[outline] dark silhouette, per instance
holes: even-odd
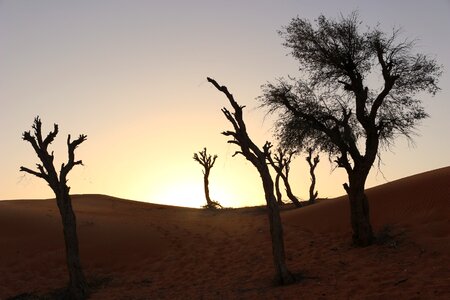
[[[294,151],[290,151],[281,147],[278,147],[276,153],[272,156],[271,152],[268,153],[267,159],[276,172],[276,178],[282,177],[288,198],[293,202],[296,207],[301,207],[302,205],[296,196],[292,192],[289,182],[289,177],[290,165],[292,158],[295,153]],[[275,184],[277,192],[277,196],[278,197],[279,187],[279,179]],[[279,204],[281,199],[277,198]],[[272,147],[272,145],[269,146]]]
[[[312,156],[313,152],[312,148],[308,148],[308,157],[307,155],[306,160],[308,163],[310,168],[311,184],[309,190],[309,203],[312,204],[314,203],[318,196],[318,191],[314,192],[316,181],[316,177],[314,171],[320,161],[319,155],[317,154],[314,158],[313,160]]]
[[[280,188],[280,181],[281,175],[278,173],[276,173],[275,182],[275,190],[277,202],[280,206],[284,205],[284,203],[282,199],[282,194]]]
[[[213,167],[216,160],[218,156],[216,155],[212,156],[207,154],[207,150],[205,147],[203,150],[197,153],[194,153],[193,159],[199,163],[203,166],[204,170],[202,171],[204,176],[204,186],[205,196],[207,203],[204,207],[205,208],[213,209],[222,208],[222,207],[218,202],[211,200],[209,193],[209,177],[211,168]]]
[[[59,174],[59,178],[53,163],[54,157],[53,152],[49,153],[47,148],[54,140],[58,133],[58,125],[54,123],[54,128],[44,139],[42,135],[41,128],[42,123],[39,117],[36,117],[32,126],[34,130],[34,136],[28,131],[24,132],[22,138],[30,143],[42,163],[37,163],[37,171],[22,166],[19,170],[28,173],[43,179],[47,182],[55,194],[58,208],[61,216],[66,250],[66,258],[69,274],[69,283],[67,293],[67,298],[77,300],[87,299],[89,292],[88,285],[81,266],[76,224],[76,218],[72,206],[71,199],[69,193],[70,187],[67,186],[67,175],[75,165],[82,165],[81,159],[76,162],[74,152],[78,145],[86,140],[86,135],[80,135],[76,140],[72,141],[70,134],[67,139],[68,153],[68,162],[62,164]]]
[[[397,30],[389,36],[377,29],[369,29],[361,34],[359,28],[361,24],[355,12],[336,21],[322,16],[318,18],[315,25],[308,20],[297,18],[292,19],[289,25],[280,33],[285,40],[284,45],[291,50],[292,56],[299,61],[300,70],[308,74],[308,78],[303,80],[293,78],[281,79],[275,84],[270,83],[263,86],[263,95],[259,98],[270,110],[281,113],[278,123],[279,136],[283,145],[295,149],[317,149],[328,153],[332,161],[336,162],[338,167],[344,168],[348,175],[348,182],[343,185],[350,202],[352,231],[355,245],[366,246],[373,243],[374,237],[370,220],[368,200],[365,193],[365,182],[381,146],[389,147],[397,136],[402,135],[410,138],[418,122],[428,116],[416,95],[425,92],[435,94],[439,89],[437,85],[438,79],[441,74],[441,66],[425,55],[412,53],[414,43],[399,39]],[[377,71],[382,85],[369,88],[367,84],[369,75],[377,75]]]
[[[234,110],[233,114],[224,107],[222,111],[227,119],[233,126],[234,131],[226,131],[221,134],[234,138],[227,143],[235,144],[240,147],[240,151],[236,151],[234,155],[241,154],[255,166],[261,177],[265,195],[269,220],[272,245],[273,258],[276,272],[276,281],[282,285],[293,283],[295,279],[286,266],[285,259],[283,232],[279,208],[274,193],[274,185],[266,161],[270,146],[267,141],[262,150],[253,143],[246,130],[246,126],[243,119],[243,110],[244,106],[240,106],[234,99],[233,95],[229,92],[226,86],[220,86],[214,79],[207,77],[208,82],[212,83],[216,89],[225,94]]]

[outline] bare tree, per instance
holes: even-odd
[[[275,190],[277,202],[280,206],[283,205],[284,205],[284,203],[282,199],[282,194],[280,188],[280,181],[281,175],[278,173],[276,173],[275,182]]]
[[[266,160],[270,147],[270,143],[266,142],[262,150],[257,146],[253,142],[247,133],[246,126],[243,119],[243,110],[244,106],[240,106],[235,100],[233,96],[228,90],[226,86],[221,86],[213,79],[208,77],[207,79],[214,87],[225,95],[234,109],[234,113],[231,113],[227,108],[223,108],[222,111],[226,118],[233,126],[234,131],[226,131],[221,134],[232,137],[227,143],[235,144],[240,147],[240,151],[236,151],[234,155],[240,154],[253,164],[258,171],[262,180],[268,212],[272,245],[273,258],[276,272],[276,281],[282,285],[289,284],[295,281],[294,277],[289,271],[285,262],[285,255],[282,224],[278,205],[274,193],[274,186]]]
[[[292,50],[291,55],[300,62],[300,68],[308,77],[304,79],[280,79],[274,84],[270,83],[263,86],[263,95],[259,98],[271,111],[280,113],[278,123],[278,133],[283,145],[296,149],[306,149],[311,148],[326,152],[338,167],[344,168],[348,175],[348,182],[343,185],[349,197],[354,244],[365,247],[373,243],[374,237],[370,220],[368,199],[365,193],[365,182],[379,152],[380,146],[390,146],[399,134],[410,138],[418,122],[428,116],[416,95],[426,93],[435,94],[439,89],[437,85],[438,79],[442,72],[436,61],[423,54],[416,54],[412,52],[415,43],[398,39],[399,31],[394,31],[390,36],[377,29],[369,29],[361,34],[359,27],[361,23],[356,12],[335,21],[321,15],[313,25],[309,20],[297,18],[292,19],[289,25],[280,32],[285,41],[284,45]],[[374,84],[372,88],[368,86],[370,74],[374,78],[380,78],[380,85]]]
[[[193,159],[203,166],[204,170],[203,169],[204,181],[204,188],[205,196],[207,203],[204,207],[207,208],[214,209],[219,208],[223,208],[222,207],[218,202],[211,200],[209,193],[209,177],[211,168],[213,167],[216,160],[218,156],[216,155],[212,156],[208,154],[207,155],[207,151],[206,146],[203,150],[198,152],[199,153],[194,153]]]
[[[292,192],[289,182],[290,163],[295,152],[281,147],[278,147],[275,154],[273,156],[269,151],[267,159],[276,172],[277,178],[281,177],[283,180],[288,198],[293,202],[296,207],[301,207],[302,205],[296,196]],[[279,186],[279,180],[278,183]]]
[[[89,292],[88,285],[83,272],[80,260],[78,238],[76,224],[76,217],[72,207],[71,199],[69,193],[70,188],[67,184],[67,176],[74,166],[83,164],[81,160],[76,161],[74,151],[80,144],[86,140],[86,135],[80,135],[76,140],[72,141],[70,134],[67,139],[68,153],[68,159],[67,163],[63,163],[59,172],[59,177],[54,165],[54,156],[52,151],[50,155],[47,148],[54,140],[58,133],[58,125],[54,123],[54,129],[43,139],[41,128],[42,124],[40,118],[36,117],[32,126],[34,132],[32,135],[29,130],[24,132],[22,138],[31,144],[41,162],[37,164],[37,170],[33,170],[22,166],[20,170],[45,180],[49,185],[55,194],[58,208],[61,216],[66,250],[66,258],[69,275],[69,283],[67,293],[68,298],[76,300],[87,299]]]
[[[308,157],[307,155],[306,160],[308,163],[310,168],[311,184],[309,190],[309,203],[312,204],[314,203],[318,196],[318,192],[316,191],[314,192],[316,182],[315,169],[320,161],[319,154],[317,154],[313,159],[312,156],[313,152],[312,148],[308,148]]]

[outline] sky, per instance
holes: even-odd
[[[417,50],[437,59],[445,68],[439,84],[442,90],[435,96],[424,95],[421,100],[431,117],[422,122],[413,144],[400,137],[389,151],[383,151],[381,169],[373,168],[366,187],[374,186],[418,173],[450,165],[450,75],[450,0],[420,1],[306,1],[231,0],[225,1],[187,1],[87,0],[71,1],[49,0],[0,0],[0,167],[0,199],[22,199],[53,198],[52,190],[41,179],[19,172],[20,166],[34,167],[38,160],[30,145],[21,139],[22,132],[30,130],[35,115],[41,116],[45,132],[52,129],[53,123],[59,124],[60,132],[52,146],[57,166],[67,160],[66,137],[85,133],[89,138],[76,151],[76,158],[83,160],[85,166],[76,166],[69,175],[69,185],[73,194],[105,194],[128,199],[173,205],[199,207],[204,204],[202,167],[192,159],[193,153],[206,147],[209,153],[219,155],[210,175],[210,197],[228,207],[265,204],[260,178],[255,168],[241,156],[231,157],[236,150],[220,132],[231,128],[220,109],[228,106],[227,99],[205,80],[208,75],[227,86],[240,104],[245,105],[244,116],[250,135],[259,146],[266,140],[275,141],[273,134],[273,117],[267,116],[256,99],[261,93],[261,85],[280,77],[299,74],[297,62],[290,56],[277,32],[296,16],[313,20],[321,14],[335,18],[357,10],[365,26],[377,26],[387,31],[400,26],[405,37],[417,39]],[[344,171],[334,168],[323,154],[316,172],[319,197],[335,197],[344,194],[342,184],[347,180]],[[290,180],[294,194],[307,199],[310,180],[305,155],[300,155],[291,164]]]

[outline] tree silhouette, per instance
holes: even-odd
[[[309,190],[309,203],[312,204],[314,203],[318,196],[318,191],[314,192],[316,181],[316,177],[314,171],[320,161],[319,155],[318,154],[313,158],[312,159],[312,155],[313,151],[312,148],[308,148],[308,157],[307,155],[306,160],[308,163],[310,168],[311,184]]]
[[[275,182],[275,190],[277,202],[280,206],[283,205],[284,205],[284,203],[282,199],[282,194],[280,188],[280,181],[281,175],[278,173],[276,173]]]
[[[218,156],[216,155],[212,156],[207,154],[207,151],[206,146],[203,150],[198,152],[199,153],[194,153],[193,159],[203,166],[204,170],[203,169],[204,181],[204,186],[205,196],[207,203],[204,207],[207,208],[211,209],[222,208],[222,207],[218,202],[211,200],[209,193],[209,177],[211,168],[213,167],[216,160]]]
[[[76,223],[76,217],[72,207],[71,199],[69,193],[70,188],[67,185],[67,176],[74,166],[83,164],[81,160],[76,161],[74,151],[80,144],[86,140],[86,135],[80,135],[76,140],[72,141],[70,134],[67,139],[68,153],[68,159],[67,163],[63,163],[58,174],[53,164],[54,158],[53,152],[49,153],[47,148],[54,140],[58,133],[58,125],[54,123],[54,128],[44,139],[41,130],[42,124],[40,118],[36,117],[32,126],[34,132],[32,135],[29,130],[24,132],[22,138],[31,144],[41,162],[37,164],[37,170],[32,170],[22,166],[20,170],[45,180],[54,192],[62,221],[65,245],[66,249],[66,258],[69,275],[69,283],[67,291],[67,295],[69,299],[79,300],[88,298],[89,289],[81,266]]]
[[[349,197],[354,244],[361,246],[372,245],[374,237],[370,220],[368,199],[365,193],[365,185],[366,179],[382,146],[389,147],[400,134],[410,138],[418,122],[428,116],[416,95],[424,92],[434,94],[439,90],[437,83],[442,71],[437,62],[423,54],[412,53],[414,42],[399,40],[398,30],[388,35],[377,29],[369,29],[362,34],[359,29],[361,24],[355,12],[346,17],[342,17],[337,21],[320,16],[314,25],[310,21],[298,18],[292,19],[289,25],[280,33],[285,40],[284,45],[291,50],[292,56],[299,61],[300,70],[309,76],[305,79],[279,79],[277,83],[270,83],[263,86],[263,95],[259,98],[272,112],[276,111],[280,113],[277,129],[283,145],[295,149],[306,149],[311,148],[326,152],[338,167],[344,168],[348,175],[348,182],[343,185]],[[380,86],[375,85],[369,89],[368,80],[369,75],[380,78]]]
[[[302,205],[296,196],[292,192],[289,182],[289,177],[290,165],[292,158],[295,153],[294,151],[290,151],[279,146],[272,158],[270,150],[267,156],[267,159],[276,172],[278,178],[282,177],[285,187],[287,197],[293,202],[296,207],[301,207]],[[279,179],[276,183],[276,187],[278,183],[277,194],[279,191]],[[272,145],[269,146],[272,147]]]
[[[227,143],[236,144],[240,149],[233,156],[240,154],[253,164],[260,174],[265,194],[265,198],[267,206],[272,244],[272,251],[276,274],[276,281],[282,285],[289,284],[295,281],[294,277],[289,271],[286,265],[284,248],[283,231],[279,209],[274,193],[274,186],[266,160],[270,147],[270,143],[266,142],[262,150],[257,146],[253,142],[247,133],[246,126],[243,119],[243,110],[244,106],[240,106],[235,100],[233,96],[228,90],[226,86],[221,86],[213,79],[208,77],[207,79],[216,89],[225,94],[235,112],[231,113],[227,108],[223,108],[222,111],[228,121],[232,124],[234,131],[226,131],[221,134],[225,135],[233,138]]]

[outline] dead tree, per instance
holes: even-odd
[[[316,177],[314,172],[320,160],[318,153],[313,160],[312,155],[313,151],[311,147],[308,150],[308,157],[307,155],[306,160],[308,163],[310,168],[311,184],[309,190],[309,203],[312,204],[314,203],[318,196],[318,191],[314,192],[316,181]]]
[[[284,205],[284,203],[282,199],[282,194],[280,190],[280,181],[281,175],[278,173],[277,172],[275,179],[275,190],[277,202],[280,206],[283,205]]]
[[[292,158],[295,153],[294,151],[289,151],[286,149],[281,148],[283,147],[278,147],[276,153],[272,159],[272,154],[269,152],[267,156],[267,161],[268,159],[270,165],[273,167],[277,174],[277,177],[281,177],[283,180],[288,198],[293,202],[296,207],[301,207],[302,205],[296,196],[292,192],[289,182],[288,178],[290,169],[290,165]],[[278,184],[279,186],[279,181]]]
[[[216,89],[225,94],[234,110],[234,114],[225,108],[221,109],[227,119],[233,126],[234,131],[226,131],[221,134],[232,137],[227,143],[235,144],[240,147],[240,151],[236,151],[234,155],[240,154],[253,164],[258,171],[262,180],[267,208],[269,220],[272,245],[273,258],[276,272],[276,281],[282,285],[289,284],[295,281],[294,277],[289,271],[285,262],[285,256],[283,234],[282,224],[278,205],[274,193],[274,186],[266,160],[270,145],[267,141],[262,150],[257,146],[253,142],[247,133],[246,126],[243,119],[243,110],[244,106],[240,106],[235,100],[233,96],[228,90],[226,86],[220,86],[214,79],[207,77],[208,82],[212,83]]]
[[[215,209],[219,208],[223,208],[218,202],[211,200],[209,192],[209,177],[211,168],[213,167],[216,160],[218,156],[216,155],[212,156],[207,154],[207,150],[205,147],[203,150],[197,153],[194,153],[193,159],[203,166],[204,170],[202,171],[204,176],[204,188],[205,196],[207,203],[204,207],[204,208]]]
[[[67,139],[68,153],[68,162],[62,164],[58,175],[54,165],[54,157],[53,152],[48,153],[48,147],[54,140],[58,133],[58,125],[54,123],[54,129],[43,139],[41,128],[42,124],[40,118],[36,117],[32,126],[34,132],[32,135],[29,130],[24,132],[22,138],[31,144],[41,162],[37,164],[37,170],[33,170],[22,166],[20,170],[45,180],[54,192],[62,221],[64,238],[66,250],[66,258],[69,275],[69,283],[67,291],[67,295],[69,299],[79,300],[87,298],[89,293],[88,285],[81,265],[79,253],[79,247],[76,224],[76,217],[72,207],[71,199],[69,193],[70,188],[67,184],[67,175],[75,165],[83,165],[81,160],[76,161],[74,151],[80,144],[86,140],[86,135],[80,135],[76,140],[72,141],[70,134]]]

